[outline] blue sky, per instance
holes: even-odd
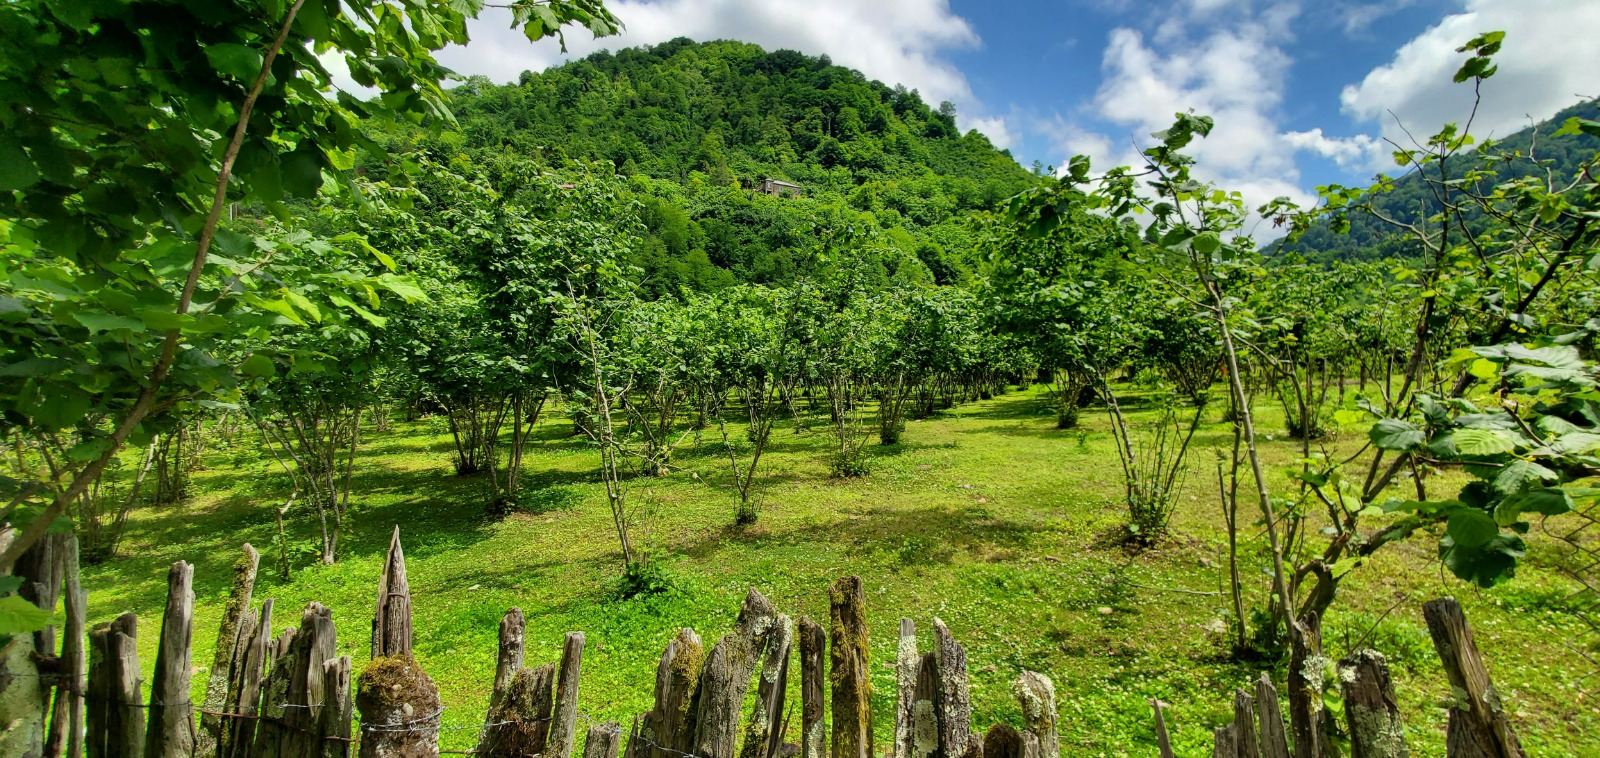
[[[472,27],[472,45],[443,52],[442,60],[460,72],[511,82],[524,69],[538,70],[599,49],[651,44],[682,36],[699,40],[734,39],[828,56],[875,79],[918,89],[930,103],[954,101],[962,128],[978,128],[1026,165],[1035,160],[1060,167],[1073,154],[1087,154],[1101,169],[1134,160],[1134,145],[1170,122],[1174,112],[1192,109],[1218,120],[1214,134],[1195,149],[1200,175],[1259,204],[1282,194],[1309,202],[1318,183],[1360,183],[1385,167],[1391,149],[1383,140],[1403,138],[1399,122],[1423,134],[1466,115],[1472,91],[1449,81],[1461,58],[1453,49],[1481,30],[1508,31],[1498,75],[1486,86],[1475,133],[1505,135],[1582,98],[1600,94],[1600,0],[839,0],[612,0],[607,3],[627,27],[618,37],[594,40],[584,31],[570,32],[565,55],[553,41],[531,45],[510,27],[506,12],[491,10]]]

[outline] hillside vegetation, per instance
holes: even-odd
[[[1571,118],[1600,119],[1600,100],[1589,100],[1567,107],[1546,121],[1505,136],[1486,140],[1478,148],[1488,154],[1508,154],[1534,159],[1481,161],[1475,156],[1463,155],[1439,164],[1396,175],[1389,190],[1369,197],[1366,202],[1373,212],[1355,211],[1343,217],[1349,222],[1348,232],[1339,233],[1331,220],[1321,219],[1299,236],[1275,242],[1268,250],[1269,254],[1294,254],[1312,262],[1365,261],[1410,257],[1417,254],[1411,239],[1404,231],[1378,215],[1398,223],[1426,225],[1442,211],[1441,197],[1431,190],[1428,178],[1437,179],[1442,174],[1458,181],[1469,170],[1486,170],[1487,174],[1470,185],[1485,194],[1499,182],[1534,176],[1548,176],[1560,181],[1569,181],[1600,147],[1600,136],[1587,132],[1564,134],[1558,132]],[[1467,227],[1480,233],[1491,224],[1479,213],[1466,213]],[[1380,178],[1379,185],[1389,184]]]

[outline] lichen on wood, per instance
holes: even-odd
[[[367,666],[358,679],[355,705],[361,715],[361,758],[435,758],[438,754],[438,728],[440,724],[441,704],[437,687],[409,654],[377,658]]]

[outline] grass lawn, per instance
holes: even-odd
[[[483,517],[482,483],[452,474],[449,436],[440,419],[395,424],[390,433],[368,431],[356,464],[350,518],[335,567],[315,565],[313,514],[291,511],[292,579],[277,576],[275,510],[283,495],[253,431],[207,457],[190,502],[135,512],[119,559],[85,569],[91,624],[130,610],[140,615],[140,654],[147,673],[154,661],[168,563],[181,559],[195,563],[195,665],[208,666],[233,564],[244,541],[264,553],[255,600],[276,597],[275,627],[298,623],[300,607],[314,599],[334,609],[342,652],[365,664],[378,575],[393,524],[401,525],[413,598],[417,658],[443,692],[446,749],[468,750],[476,740],[493,678],[498,619],[511,606],[526,611],[528,665],[558,659],[564,631],[588,632],[579,711],[624,723],[650,707],[655,668],[662,649],[680,626],[696,628],[708,646],[730,628],[745,591],[755,586],[789,615],[827,619],[827,585],[838,576],[860,574],[867,589],[878,753],[890,745],[897,619],[912,617],[926,651],[934,615],[943,619],[968,649],[975,729],[1021,720],[1009,686],[1022,668],[1044,672],[1055,681],[1065,755],[1154,755],[1149,696],[1172,704],[1166,715],[1179,755],[1209,754],[1212,728],[1232,719],[1232,689],[1257,677],[1259,667],[1230,661],[1218,621],[1229,617],[1224,589],[1227,547],[1212,472],[1216,449],[1232,439],[1228,425],[1208,422],[1197,436],[1187,485],[1166,543],[1145,553],[1127,553],[1114,539],[1124,519],[1119,471],[1105,414],[1086,409],[1079,431],[1057,431],[1040,387],[965,406],[908,425],[901,445],[871,448],[871,475],[846,481],[828,478],[826,418],[804,433],[781,421],[765,463],[768,486],[759,523],[746,531],[731,527],[736,503],[719,444],[680,448],[672,476],[631,481],[633,507],[648,510],[646,545],[672,578],[674,590],[639,600],[611,599],[621,557],[597,472],[597,455],[552,411],[526,464],[531,507],[498,522]],[[1594,654],[1592,635],[1565,603],[1575,586],[1547,566],[1558,559],[1557,545],[1533,529],[1528,563],[1513,580],[1484,592],[1442,572],[1429,534],[1387,547],[1348,577],[1324,627],[1328,653],[1339,658],[1362,640],[1389,656],[1414,755],[1442,755],[1449,692],[1423,624],[1420,604],[1446,594],[1460,598],[1530,756],[1600,755],[1600,677],[1574,647]],[[1252,603],[1264,603],[1269,583],[1262,541],[1252,527],[1245,572]],[[1292,491],[1278,472],[1297,458],[1296,446],[1280,439],[1262,448],[1282,492]],[[1351,427],[1329,447],[1353,452],[1364,432]],[[1263,406],[1260,429],[1282,429],[1276,410]],[[791,676],[791,698],[798,703],[799,676]],[[197,697],[208,674],[202,667],[195,679]],[[796,716],[787,740],[799,742]]]

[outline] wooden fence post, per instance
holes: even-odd
[[[940,693],[939,670],[936,653],[930,651],[922,654],[919,665],[912,709],[912,758],[929,758],[939,753],[941,732],[938,705]]]
[[[56,703],[51,729],[51,748],[60,747],[65,752],[53,754],[77,758],[84,754],[85,705],[84,700],[87,686],[86,625],[86,599],[80,582],[79,543],[76,535],[68,535],[64,543],[63,578],[63,598],[64,620],[60,659],[60,677],[57,684]]]
[[[1446,597],[1423,604],[1424,618],[1456,698],[1450,713],[1446,746],[1450,758],[1515,758],[1525,755],[1504,710],[1502,702],[1476,643],[1470,626],[1458,602],[1453,598]]]
[[[324,710],[330,705],[326,700],[327,688],[323,678],[327,663],[338,659],[336,631],[331,610],[313,601],[303,611],[301,626],[290,655],[288,688],[285,702],[290,704],[283,716],[286,729],[282,739],[281,756],[315,755],[320,752],[326,736],[322,733]]]
[[[1364,649],[1354,652],[1340,663],[1340,676],[1352,758],[1403,758],[1408,755],[1403,724],[1385,658],[1376,651]]]
[[[1314,612],[1303,619],[1291,623],[1291,653],[1287,684],[1290,707],[1290,723],[1293,740],[1295,758],[1326,758],[1328,750],[1325,726],[1326,712],[1322,695],[1329,661],[1322,653],[1320,620]]]
[[[553,691],[556,674],[556,665],[548,663],[533,669],[524,667],[517,670],[498,709],[491,712],[474,754],[491,758],[512,758],[543,753],[548,740],[553,706]]]
[[[1027,736],[1005,723],[996,723],[988,730],[982,741],[984,758],[1038,758],[1038,745],[1035,739],[1031,744],[1026,740]]]
[[[145,716],[139,678],[140,670],[137,651],[137,619],[131,612],[90,632],[91,662],[88,680],[86,752],[89,758],[138,758],[145,741]]]
[[[842,577],[830,586],[830,672],[832,716],[831,758],[873,758],[873,738],[868,633],[866,623],[863,584],[859,576]]]
[[[554,714],[543,758],[570,758],[575,741],[578,696],[581,673],[581,657],[585,642],[584,632],[569,632],[566,636],[558,676],[554,705]]]
[[[1227,726],[1214,728],[1214,735],[1213,758],[1235,758],[1238,754],[1237,737],[1234,724]]]
[[[496,720],[495,716],[504,701],[516,672],[522,669],[524,664],[526,623],[524,615],[520,608],[511,608],[500,621],[497,654],[497,664],[490,701],[485,723],[491,723]]]
[[[938,717],[940,754],[945,758],[964,758],[972,738],[969,687],[965,649],[954,637],[942,620],[934,617],[935,649],[939,686],[939,697],[936,704]]]
[[[1023,716],[1025,732],[1034,736],[1038,742],[1038,753],[1047,758],[1059,758],[1058,719],[1055,701],[1055,692],[1052,681],[1046,675],[1024,670],[1013,684],[1013,694],[1017,697]],[[985,740],[985,757],[992,758]]]
[[[723,636],[709,653],[702,671],[699,693],[700,702],[695,726],[696,732],[692,750],[687,751],[703,758],[733,758],[738,735],[739,713],[776,613],[770,601],[752,588],[747,595],[733,631]]]
[[[1154,712],[1155,729],[1158,746],[1158,755],[1162,758],[1175,758],[1171,745],[1170,740],[1163,713],[1163,703],[1155,698],[1149,698],[1148,700]]]
[[[399,530],[396,526],[380,580],[372,634],[372,660],[358,679],[355,703],[362,716],[362,736],[359,755],[363,758],[432,758],[438,755],[439,726],[442,709],[437,687],[412,657],[410,597]]]
[[[635,754],[629,758],[673,758],[671,751],[687,751],[691,745],[695,731],[695,700],[705,656],[702,642],[693,630],[685,628],[664,649],[657,671],[654,707],[643,718],[638,735],[647,741],[640,749],[638,737],[629,743]]]
[[[148,758],[190,758],[194,747],[194,722],[190,691],[192,655],[191,651],[194,597],[192,586],[193,566],[183,561],[171,564],[168,581],[169,589],[155,665],[144,754]]]
[[[277,756],[286,731],[285,716],[291,705],[288,701],[289,686],[292,680],[292,650],[299,633],[299,627],[286,627],[279,637],[270,641],[260,692],[260,718],[257,722],[253,755]]]
[[[620,726],[614,722],[607,723],[593,726],[588,730],[582,758],[617,758],[620,739]]]
[[[51,665],[56,654],[54,625],[48,625],[34,633],[10,635],[0,642],[0,753],[23,755],[36,753],[46,746],[51,737]],[[7,573],[20,583],[16,587],[17,596],[53,614],[61,583],[61,546],[64,535],[48,535],[23,553]],[[17,532],[8,524],[0,523],[0,548],[9,547]]]
[[[824,716],[826,675],[824,660],[826,649],[826,638],[823,626],[804,616],[799,623],[801,673],[802,725],[800,758],[824,758],[827,751],[827,738]]]
[[[241,620],[249,610],[259,563],[259,553],[247,542],[243,547],[243,555],[234,565],[233,583],[220,625],[203,703],[203,711],[222,713],[227,704],[227,697]],[[200,717],[201,730],[196,734],[195,758],[209,758],[217,754],[219,740],[228,720],[214,714],[203,712]]]
[[[891,758],[911,758],[913,745],[913,710],[917,677],[920,667],[920,660],[915,637],[915,624],[911,618],[901,618],[896,661],[897,694],[893,753]]]
[[[1235,719],[1232,727],[1238,758],[1261,758],[1256,727],[1255,711],[1253,699],[1249,693],[1241,688],[1235,690]]]
[[[409,589],[399,527],[395,526],[391,543],[379,582],[377,601],[372,630],[371,657],[375,660],[383,657],[410,656],[412,652],[412,634]]]
[[[769,633],[759,678],[754,711],[747,727],[741,758],[776,758],[782,745],[783,731],[783,710],[787,686],[787,672],[794,631],[793,624],[787,615],[777,614]]]
[[[229,689],[224,708],[225,712],[239,714],[239,718],[223,719],[217,746],[218,758],[249,758],[253,745],[260,712],[260,690],[265,667],[270,656],[273,600],[269,598],[263,604],[259,614],[248,614],[241,619],[233,664],[230,669]]]
[[[1287,736],[1285,730],[1278,693],[1272,682],[1270,674],[1263,672],[1257,682],[1255,694],[1255,704],[1259,730],[1258,743],[1262,758],[1290,758]]]
[[[322,740],[319,753],[312,753],[320,758],[349,758],[352,732],[353,701],[351,687],[352,659],[348,656],[340,656],[322,663],[323,706],[316,733]]]

